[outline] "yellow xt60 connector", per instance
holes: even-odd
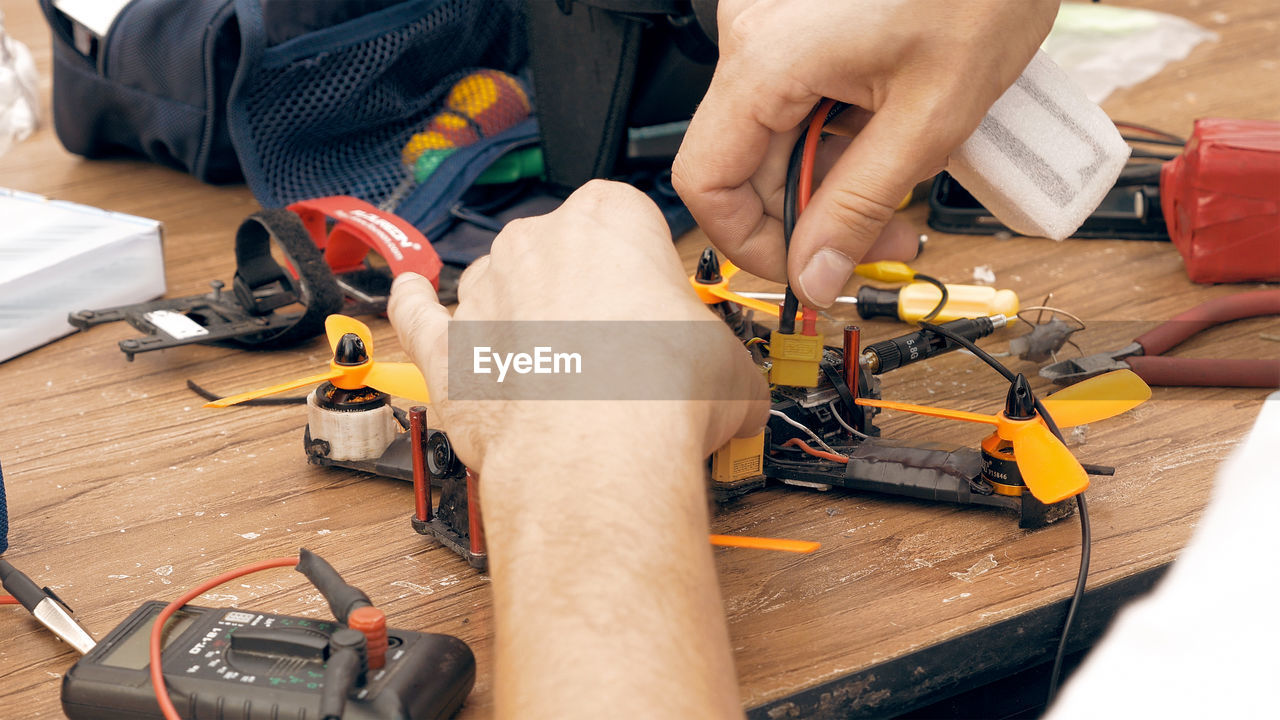
[[[796,333],[790,334],[774,331],[770,335],[769,352],[772,363],[770,374],[770,382],[775,385],[798,387],[817,387],[819,378],[819,368],[823,355],[823,336],[819,334],[807,335]]]
[[[762,475],[763,471],[764,432],[750,438],[733,438],[712,455],[712,478],[715,482],[726,483],[738,482]]]

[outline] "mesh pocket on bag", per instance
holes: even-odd
[[[407,176],[400,152],[412,134],[421,130],[439,107],[454,78],[464,69],[484,67],[513,71],[523,63],[526,48],[517,0],[415,0],[287,41],[262,51],[261,61],[247,68],[230,101],[230,123],[244,174],[258,200],[266,207],[279,207],[298,200],[336,194],[351,194],[377,205],[392,194]],[[262,30],[248,27],[241,15],[242,34]]]

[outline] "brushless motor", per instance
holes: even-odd
[[[380,457],[397,434],[397,426],[387,394],[368,388],[345,390],[326,382],[308,397],[307,406],[309,433],[308,454],[322,456],[335,460],[353,461],[376,460]]]

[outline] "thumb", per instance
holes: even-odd
[[[388,317],[397,334],[401,346],[422,372],[434,402],[444,400],[447,394],[447,345],[450,314],[440,303],[431,282],[417,273],[407,272],[395,277],[387,310]]]
[[[903,197],[917,182],[945,164],[946,149],[937,132],[921,121],[919,115],[887,106],[875,113],[825,177],[797,222],[788,255],[788,275],[799,298],[805,304],[824,308],[830,306],[843,289],[854,269],[875,243]]]

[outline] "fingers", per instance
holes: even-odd
[[[937,170],[945,160],[945,143],[921,116],[898,109],[907,103],[885,107],[875,114],[826,176],[798,221],[788,259],[788,275],[799,299],[806,304],[822,308],[829,307],[848,281],[856,264],[866,256],[892,216],[896,206],[917,181]]]
[[[397,333],[401,345],[422,372],[432,393],[433,398],[444,399],[436,390],[445,385],[446,367],[436,367],[436,362],[443,364],[447,358],[446,347],[450,314],[439,302],[436,292],[429,281],[416,273],[406,272],[396,277],[392,285],[391,297],[388,306],[388,316]]]
[[[909,261],[916,257],[920,248],[920,236],[916,228],[900,217],[896,216],[887,223],[874,243],[860,261],[868,263],[884,260]]]
[[[697,222],[715,246],[743,269],[766,278],[781,280],[782,252],[780,223],[765,212],[765,206],[751,181],[764,163],[774,133],[794,129],[803,119],[817,98],[785,99],[770,91],[761,79],[748,80],[749,74],[737,69],[742,63],[723,58],[705,96],[690,124],[672,167],[672,183]]]
[[[766,427],[772,402],[772,393],[768,382],[749,351],[744,350],[740,340],[722,323],[719,329],[721,349],[710,356],[722,358],[715,363],[716,369],[706,381],[724,384],[726,392],[709,417],[704,445],[705,452],[709,455],[732,438],[748,438],[758,436]]]

